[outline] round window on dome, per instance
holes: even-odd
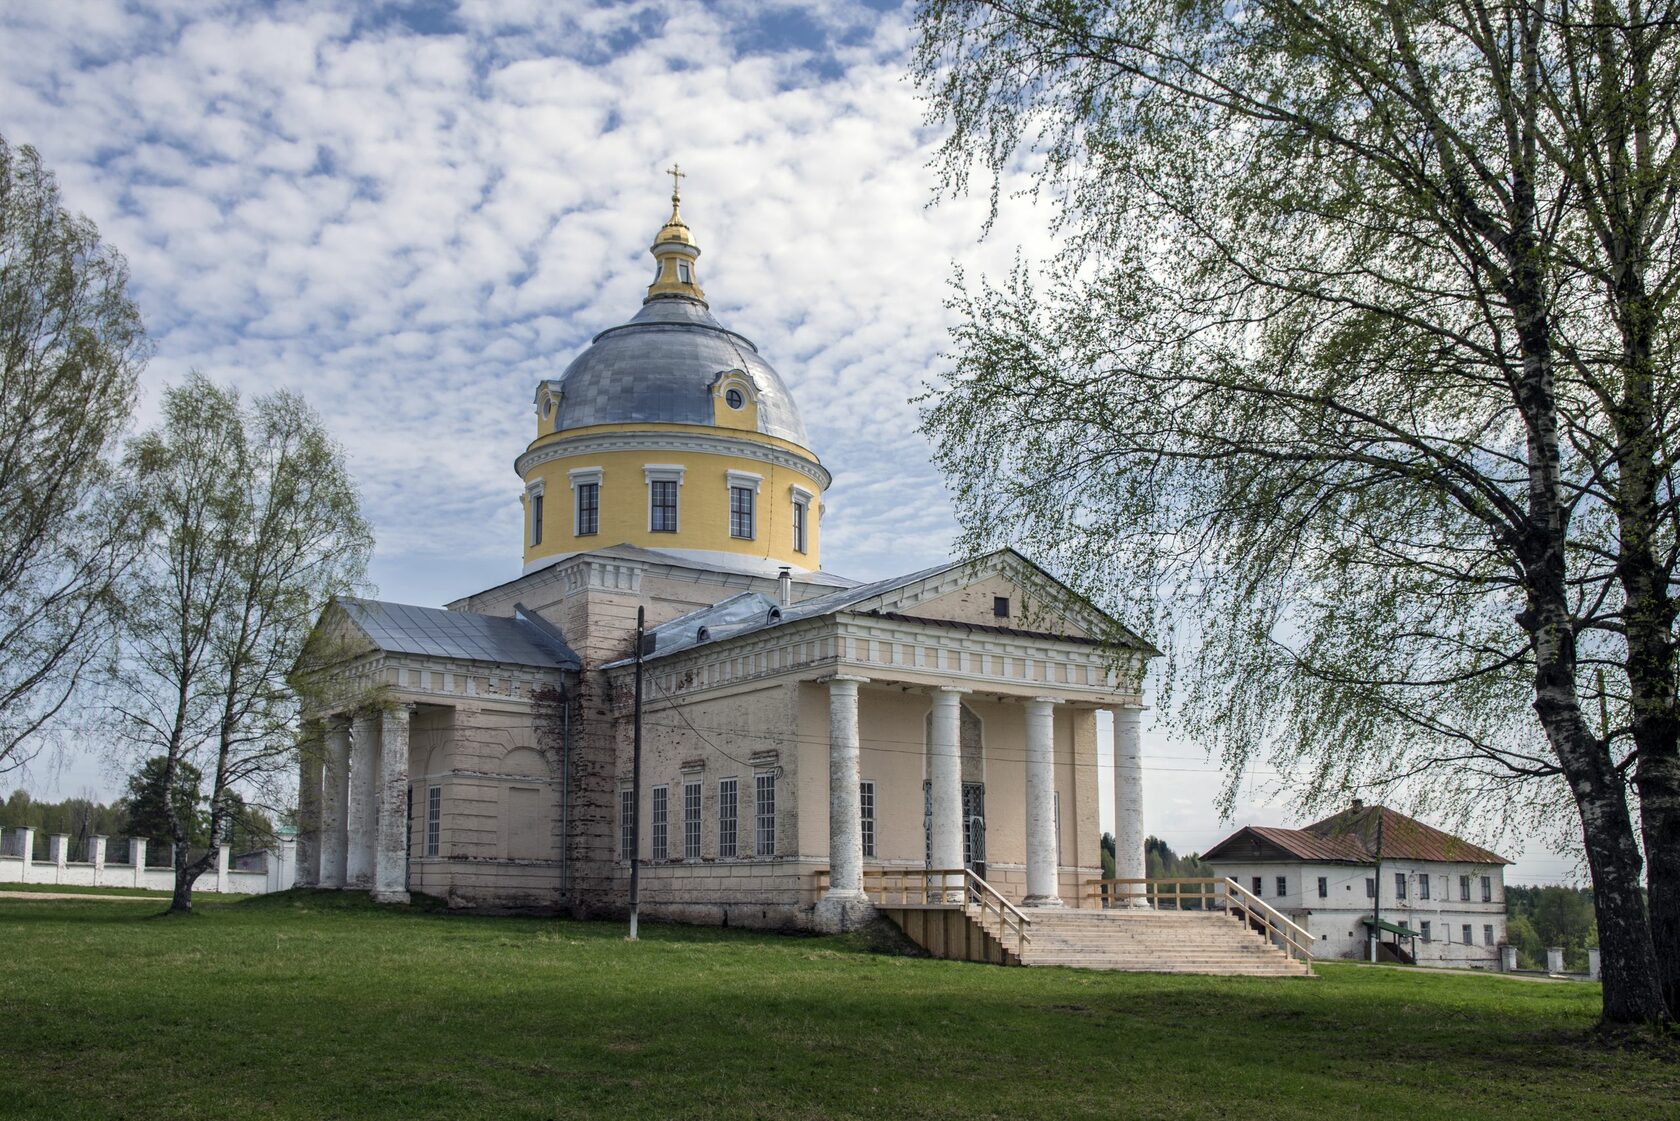
[[[738,410],[744,407],[745,399],[742,391],[736,388],[731,388],[726,393],[725,398],[726,402],[730,408]]]

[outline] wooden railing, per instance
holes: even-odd
[[[1112,908],[1147,906],[1157,910],[1214,913],[1221,912],[1241,921],[1284,949],[1293,958],[1309,963],[1313,955],[1314,938],[1310,933],[1232,879],[1207,877],[1170,879],[1107,879],[1086,881],[1085,901],[1100,907]]]
[[[894,906],[963,908],[1007,949],[1020,956],[1031,939],[1029,928],[1031,920],[982,878],[969,869],[865,868],[861,875],[861,889],[874,905],[890,908]],[[829,870],[822,869],[814,873],[819,897],[829,885]]]

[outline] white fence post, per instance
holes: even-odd
[[[102,835],[92,835],[89,840],[89,859],[93,866],[93,886],[100,886],[104,874],[107,852],[107,838]]]
[[[145,838],[132,835],[129,839],[129,861],[132,866],[133,886],[138,888],[143,886],[143,873],[145,865],[147,852],[147,842]]]
[[[1564,972],[1564,951],[1562,947],[1548,947],[1547,952],[1547,972],[1556,974]]]
[[[23,827],[17,831],[20,836],[20,843],[19,854],[22,859],[22,865],[20,871],[20,882],[29,882],[33,859],[34,837],[35,830],[31,827]]]
[[[1517,947],[1509,945],[1500,947],[1500,955],[1501,969],[1505,972],[1514,972],[1517,967]]]
[[[54,884],[63,884],[67,861],[69,835],[65,834],[52,834],[49,838],[49,858],[54,866],[53,880]]]
[[[1588,952],[1588,972],[1591,979],[1596,981],[1601,979],[1601,955],[1599,947],[1589,947]]]

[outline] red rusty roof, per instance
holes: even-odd
[[[1511,864],[1506,858],[1383,806],[1363,806],[1357,803],[1353,807],[1299,829],[1247,825],[1202,854],[1203,860],[1210,860],[1244,836],[1262,841],[1302,860],[1369,864],[1381,858],[1480,864]]]

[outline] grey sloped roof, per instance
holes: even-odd
[[[758,394],[759,431],[809,447],[805,426],[782,379],[747,338],[723,327],[700,302],[684,298],[651,299],[628,323],[603,331],[561,374],[560,430],[610,423],[654,422],[713,425],[714,415],[710,388],[721,371],[740,369],[750,377]]]
[[[556,627],[532,613],[517,607],[514,617],[503,617],[341,596],[334,601],[380,651],[557,669],[577,669],[581,663]]]

